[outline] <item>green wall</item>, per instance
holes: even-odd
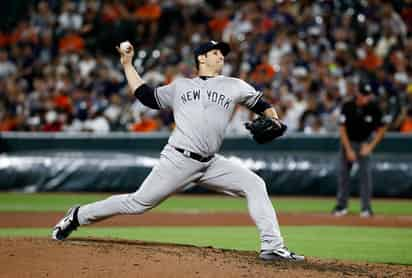
[[[145,134],[117,133],[106,135],[80,134],[81,135],[34,133],[2,133],[0,137],[0,190],[35,191],[60,191],[127,192],[135,191],[143,181],[157,161],[160,151],[167,142],[168,134]],[[337,183],[339,142],[337,135],[312,137],[296,134],[292,134],[268,144],[259,145],[247,137],[232,137],[225,140],[221,152],[225,156],[241,163],[258,174],[265,180],[270,194],[283,195],[310,195],[331,196],[335,195]],[[374,195],[392,197],[412,197],[412,137],[389,133],[372,156],[372,168],[374,180]],[[359,190],[356,166],[352,172],[352,184],[351,191],[353,195],[358,195]],[[204,188],[190,187],[189,192],[207,192]]]

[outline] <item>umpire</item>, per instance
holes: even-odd
[[[372,92],[372,88],[370,84],[364,82],[360,82],[356,94],[353,99],[343,104],[339,121],[339,131],[341,144],[341,148],[339,158],[339,172],[337,196],[337,205],[331,213],[336,216],[342,216],[347,214],[348,200],[350,193],[349,181],[350,177],[350,171],[354,163],[357,162],[359,167],[360,183],[361,211],[360,217],[370,217],[374,215],[371,207],[372,183],[370,160],[370,156],[375,147],[383,138],[387,128],[383,118],[383,114],[378,105],[374,100],[374,96]]]

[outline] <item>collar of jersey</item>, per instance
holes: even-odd
[[[200,79],[205,80],[216,77],[218,76],[198,76]]]

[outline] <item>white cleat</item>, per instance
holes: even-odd
[[[334,216],[335,216],[339,217],[344,216],[348,214],[348,211],[346,207],[343,207],[337,206],[333,209],[332,214]]]
[[[52,239],[61,241],[62,240],[66,239],[74,230],[76,230],[79,225],[77,218],[77,213],[80,206],[77,205],[69,209],[66,215],[57,223],[52,232]]]
[[[362,218],[369,218],[373,216],[373,211],[370,209],[365,210],[361,211],[360,216]]]
[[[268,261],[271,260],[282,260],[299,262],[304,260],[305,259],[303,255],[299,255],[293,252],[291,252],[286,248],[288,247],[281,247],[281,248],[270,250],[261,250],[259,257],[260,259]]]

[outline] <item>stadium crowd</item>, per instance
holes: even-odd
[[[15,23],[2,26],[0,32],[0,131],[61,131],[68,132],[87,131],[92,132],[131,131],[138,132],[173,130],[173,116],[170,112],[153,110],[144,107],[129,94],[114,45],[128,39],[136,46],[135,66],[147,82],[154,86],[166,84],[180,76],[192,77],[195,73],[192,50],[199,42],[210,39],[227,41],[233,50],[226,58],[223,74],[244,79],[263,92],[266,99],[274,105],[291,131],[320,134],[336,131],[340,105],[346,99],[356,94],[358,82],[365,80],[371,84],[377,99],[391,121],[390,131],[412,132],[412,2],[368,0],[354,1],[277,1],[267,0],[257,1],[157,0],[135,1],[60,1],[33,1]],[[237,134],[246,132],[242,124],[253,116],[246,109],[238,107],[227,133]]]

